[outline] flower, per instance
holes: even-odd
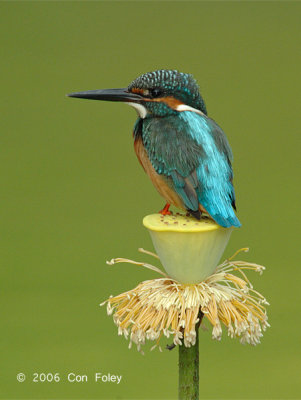
[[[163,277],[142,282],[135,288],[119,295],[110,298],[100,305],[107,304],[107,315],[113,315],[113,319],[118,328],[118,334],[129,338],[129,348],[135,343],[139,352],[147,340],[156,341],[152,349],[158,346],[162,336],[173,337],[173,343],[177,345],[194,346],[196,339],[196,327],[202,316],[209,321],[212,326],[212,338],[220,340],[222,336],[222,324],[231,338],[238,337],[242,343],[259,344],[263,333],[269,325],[265,305],[269,305],[264,297],[254,289],[244,272],[247,269],[262,273],[265,268],[260,265],[243,261],[234,261],[233,258],[240,252],[249,250],[242,249],[218,266],[214,265],[227,243],[230,233],[211,226],[215,223],[208,222],[208,231],[201,230],[199,225],[190,225],[190,232],[181,230],[175,231],[170,229],[170,225],[175,223],[173,217],[168,218],[168,225],[164,223],[166,218],[161,221],[166,226],[165,230],[153,230],[155,238],[154,244],[165,268],[172,278],[153,265],[120,258],[113,259],[106,264],[112,265],[122,262],[130,263],[148,268],[161,274]],[[175,279],[175,275],[182,276],[180,268],[185,269],[187,265],[185,254],[188,258],[189,265],[193,267],[189,271],[190,277],[197,278],[197,282],[181,282]],[[205,257],[200,251],[195,235],[206,244],[203,248]],[[154,220],[150,220],[149,216],[142,221],[149,229]],[[184,217],[176,216],[176,225],[181,226]],[[191,254],[197,246],[198,260],[194,260]],[[140,249],[141,252],[160,258],[156,254]],[[201,275],[197,275],[198,268],[202,270],[204,279],[199,281]],[[211,236],[210,240],[201,236],[207,234]],[[181,242],[187,240],[186,248]],[[175,258],[171,249],[174,245]],[[169,240],[168,236],[173,236],[173,240]]]

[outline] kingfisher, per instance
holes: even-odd
[[[191,74],[183,73],[173,70],[166,70],[162,69],[144,74],[135,79],[127,88],[84,91],[70,94],[67,96],[87,99],[123,102],[135,108],[138,114],[138,118],[134,126],[133,135],[135,152],[142,166],[157,190],[166,202],[165,207],[160,211],[163,215],[170,214],[169,207],[173,205],[184,210],[199,220],[203,212],[208,214],[216,223],[225,228],[241,226],[236,214],[235,196],[233,184],[232,152],[225,134],[216,122],[208,116],[205,103],[200,93],[198,84]]]

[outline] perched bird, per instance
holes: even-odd
[[[125,102],[136,109],[139,117],[134,126],[134,147],[138,158],[145,171],[149,176],[154,186],[167,202],[161,213],[168,214],[170,204],[187,211],[196,218],[200,220],[201,212],[206,212],[220,225],[224,227],[237,227],[241,225],[233,209],[236,209],[233,184],[232,159],[231,149],[224,133],[214,120],[208,117],[204,101],[200,94],[197,83],[191,74],[181,73],[175,70],[158,70],[141,75],[126,88],[119,89],[95,90],[69,94],[68,96],[89,99]]]

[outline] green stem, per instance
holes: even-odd
[[[196,325],[196,341],[194,346],[189,347],[185,347],[184,342],[179,348],[179,389],[178,396],[179,400],[199,400],[199,331],[199,326],[203,315],[201,312],[199,316],[200,321]]]

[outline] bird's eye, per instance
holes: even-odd
[[[156,88],[154,90],[153,88],[150,92],[153,98],[154,97],[160,97],[162,94],[161,90]]]

